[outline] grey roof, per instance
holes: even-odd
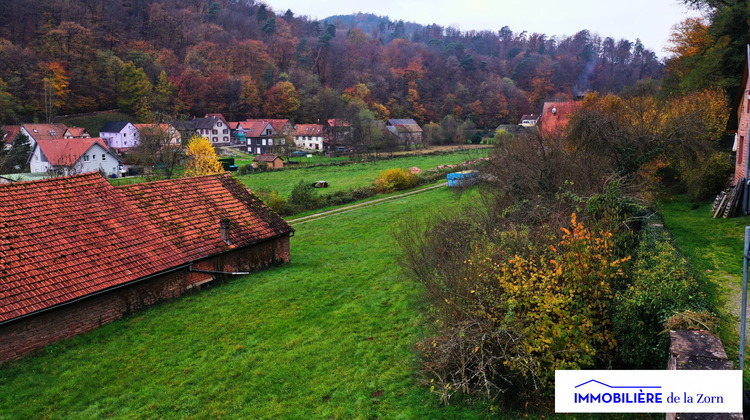
[[[113,122],[109,122],[104,125],[99,131],[109,133],[119,133],[126,127],[129,122],[127,121],[115,121]]]
[[[392,125],[418,125],[415,120],[411,119],[388,119],[387,122]]]
[[[185,131],[195,130],[196,129],[195,124],[195,120],[189,120],[185,121],[179,120],[181,121],[174,121],[170,123],[175,129]]]
[[[221,120],[214,117],[209,117],[207,118],[196,118],[193,120],[195,129],[212,129],[216,123],[216,122]]]

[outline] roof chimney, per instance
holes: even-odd
[[[221,238],[227,245],[231,245],[230,238],[230,220],[225,218],[220,220],[220,234]]]
[[[551,111],[552,114],[555,115],[557,114],[557,110],[556,107],[553,107]]]

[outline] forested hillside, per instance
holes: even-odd
[[[299,122],[312,122],[367,109],[374,118],[409,117],[421,123],[440,120],[447,115],[471,119],[480,127],[493,127],[499,123],[516,122],[521,113],[536,112],[544,99],[569,98],[588,89],[616,93],[642,79],[660,79],[664,73],[663,63],[639,42],[604,38],[584,30],[564,39],[512,31],[506,26],[495,31],[467,32],[435,25],[425,26],[368,15],[335,18],[321,22],[295,16],[292,10],[278,16],[264,4],[249,0],[28,0],[20,2],[0,2],[0,117],[3,123],[36,120],[44,121],[58,115],[118,108],[145,121],[178,114],[201,115],[207,112],[221,112],[231,119],[251,117],[284,117]]]

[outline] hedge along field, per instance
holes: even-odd
[[[0,418],[217,418],[485,418],[487,407],[466,405],[440,406],[439,398],[417,382],[418,359],[413,345],[427,334],[428,323],[420,304],[421,286],[403,277],[395,261],[395,247],[390,233],[397,221],[411,215],[423,217],[433,208],[456,205],[457,197],[445,187],[427,193],[299,225],[292,241],[292,263],[249,275],[150,309],[78,337],[51,346],[38,355],[0,367]]]
[[[321,191],[321,193],[328,193],[338,191],[347,191],[354,188],[372,185],[380,172],[392,168],[399,168],[408,169],[416,166],[423,170],[431,169],[441,165],[456,164],[466,161],[488,156],[492,149],[477,149],[443,154],[412,156],[395,158],[363,163],[355,163],[339,166],[323,166],[290,170],[261,172],[237,177],[252,190],[262,189],[275,190],[283,196],[288,197],[295,185],[301,180],[312,183],[321,179],[329,182],[330,187]]]

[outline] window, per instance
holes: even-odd
[[[213,137],[212,140],[213,142],[217,142],[218,140],[218,138],[217,137]]]
[[[84,161],[89,161],[89,155],[84,155],[83,158]]]
[[[106,154],[102,154],[102,159],[100,160],[105,161],[106,159]]]
[[[212,134],[217,134],[218,132],[218,130],[217,129],[213,129],[212,132]]]
[[[228,133],[228,129],[223,129],[223,134],[227,134]]]
[[[744,136],[740,136],[739,139],[738,149],[737,156],[739,162],[744,162],[745,160],[744,149],[745,145]]]
[[[223,136],[223,142],[229,142],[229,138],[225,136],[224,138]]]
[[[271,129],[267,129],[266,131],[266,135],[270,135],[269,136],[271,135],[271,131],[273,131]]]
[[[127,133],[123,133],[123,137],[127,137]]]
[[[91,157],[92,155],[92,160],[95,160],[96,158],[96,154],[92,154]]]

